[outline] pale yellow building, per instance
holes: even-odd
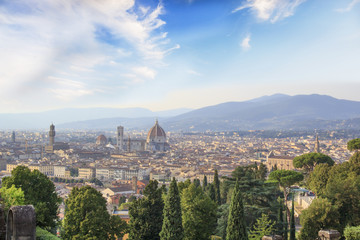
[[[54,166],[54,177],[66,178],[65,177],[66,167],[64,166]]]
[[[6,166],[6,170],[9,174],[10,173],[19,165],[17,164],[7,164]]]
[[[278,170],[294,170],[293,161],[294,157],[286,156],[275,156],[272,151],[267,157],[266,165],[269,171],[275,167],[276,164]]]
[[[91,179],[91,178],[95,177],[95,169],[93,168],[79,168],[78,173],[79,171],[79,178],[87,179]]]

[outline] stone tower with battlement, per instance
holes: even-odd
[[[52,124],[50,125],[49,138],[49,144],[50,146],[54,146],[55,140],[55,128],[54,124]]]
[[[122,126],[118,126],[117,129],[117,148],[119,152],[119,153],[123,151],[123,147],[124,133],[124,127]]]

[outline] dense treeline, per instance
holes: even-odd
[[[30,204],[34,206],[36,214],[36,225],[50,230],[54,229],[57,223],[57,213],[59,205],[61,201],[56,192],[55,187],[53,183],[48,177],[37,170],[32,171],[28,168],[24,166],[17,166],[12,172],[10,177],[4,177],[2,180],[2,188],[7,189],[11,189],[13,186],[23,192],[24,201],[17,204]],[[17,196],[11,194],[9,197],[16,200],[19,195],[17,192]]]
[[[331,228],[336,229],[343,233],[346,226],[360,226],[360,152],[357,151],[360,149],[360,139],[355,139],[348,142],[348,149],[352,151],[356,151],[348,161],[337,165],[325,164],[319,164],[315,166],[306,183],[308,188],[312,190],[318,198],[313,201],[308,209],[304,210],[301,216],[301,225],[303,226],[299,239],[304,240],[316,237],[318,231],[323,228]]]

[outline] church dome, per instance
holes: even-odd
[[[103,135],[99,135],[96,140],[96,144],[99,145],[106,145],[107,143],[107,138]]]
[[[147,137],[147,142],[165,142],[166,140],[166,134],[162,127],[158,124],[158,120],[156,120],[155,124],[149,131]]]

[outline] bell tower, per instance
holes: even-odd
[[[315,144],[314,151],[316,153],[320,153],[320,146],[318,136],[318,134],[316,134]]]
[[[49,144],[50,146],[54,146],[55,140],[55,127],[52,123],[50,126],[49,137]]]

